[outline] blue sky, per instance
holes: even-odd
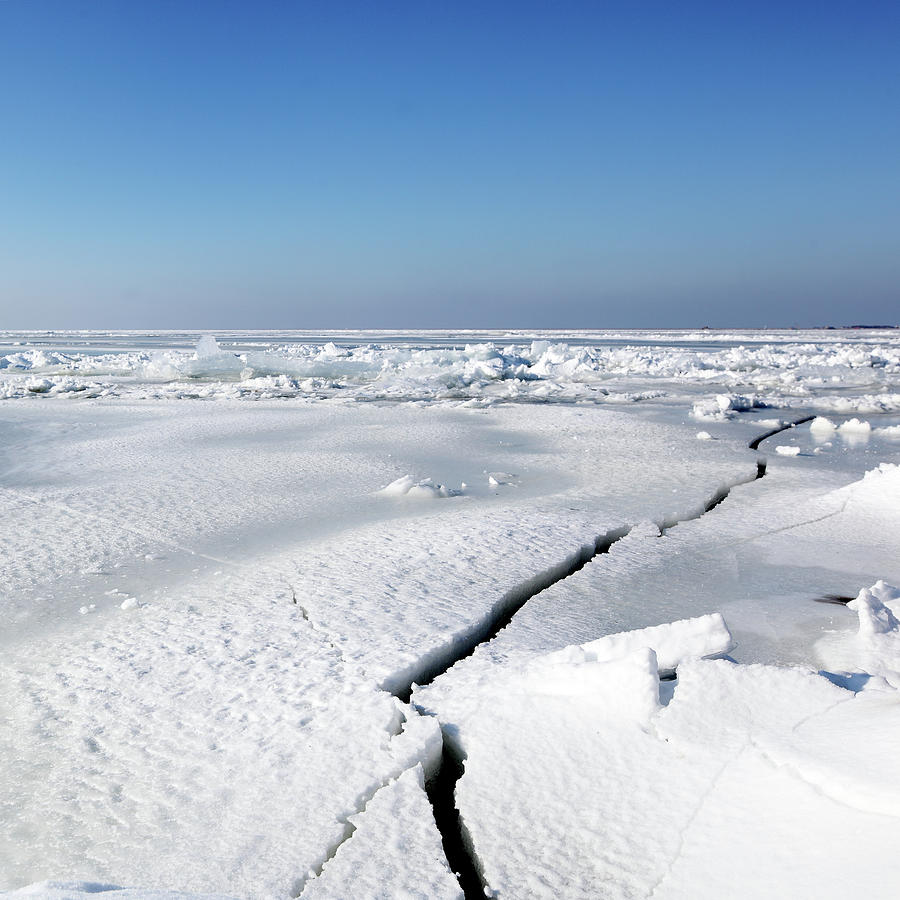
[[[2,0],[0,18],[0,327],[214,328],[751,326],[900,321],[900,3],[479,3],[201,2],[197,0]]]

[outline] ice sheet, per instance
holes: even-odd
[[[104,884],[129,886],[110,896],[153,897],[166,890],[260,897],[313,893],[352,897],[389,886],[427,895],[456,894],[416,772],[436,768],[441,738],[470,756],[458,795],[486,874],[511,896],[593,896],[601,883],[615,896],[684,896],[707,863],[720,895],[730,870],[746,874],[733,847],[778,844],[771,877],[799,892],[802,876],[822,897],[855,879],[871,896],[894,876],[886,863],[861,870],[863,845],[895,827],[894,764],[865,745],[895,746],[896,608],[875,580],[898,582],[897,476],[896,410],[900,409],[900,339],[895,332],[695,333],[101,334],[0,334],[0,491],[7,526],[0,532],[0,713],[7,723],[0,744],[0,888],[35,884],[31,895],[87,894]],[[740,660],[822,666],[834,684],[809,672],[688,661],[728,651],[722,619],[702,619],[685,642],[669,628],[618,639],[609,634],[724,611]],[[466,653],[524,601],[507,628],[423,692],[439,717],[421,716],[392,697]],[[831,419],[783,433],[763,444],[769,472],[761,481],[747,440],[802,412]],[[817,876],[812,851],[794,845],[806,815],[829,859]],[[757,811],[792,798],[770,837]],[[842,842],[828,832],[847,804],[854,837]],[[812,602],[829,594],[860,598],[850,607]],[[593,551],[612,542],[610,551],[571,574]],[[657,667],[680,674],[659,690]],[[405,868],[410,846],[426,864]]]
[[[889,463],[846,485],[835,487],[847,478],[841,471],[816,470],[805,473],[771,464],[766,478],[734,488],[726,501],[701,518],[680,524],[662,535],[653,523],[642,524],[579,572],[530,599],[511,624],[458,668],[488,671],[512,658],[523,658],[626,629],[643,628],[676,618],[722,611],[738,645],[733,654],[741,661],[824,665],[827,661],[818,642],[835,631],[838,635],[856,631],[855,617],[838,605],[813,602],[834,595],[856,596],[861,587],[883,577],[896,582],[900,577],[897,537],[900,520],[900,468]],[[471,677],[451,672],[448,679]]]
[[[437,722],[426,718],[431,737],[409,737],[387,688],[414,676],[427,659],[447,652],[504,597],[544,569],[558,567],[623,517],[691,510],[728,479],[752,477],[753,456],[724,441],[697,449],[692,427],[640,426],[641,451],[634,453],[635,427],[624,413],[595,409],[473,409],[318,405],[129,403],[42,407],[15,401],[2,410],[17,443],[7,448],[3,490],[18,526],[2,532],[4,630],[0,702],[13,727],[3,733],[2,817],[11,824],[0,850],[4,886],[14,887],[50,878],[255,896],[296,891],[344,839],[347,822],[387,780],[433,757]],[[458,493],[435,502],[380,493],[400,472],[453,485]],[[648,473],[650,459],[663,453],[672,464]]]
[[[260,571],[252,581],[233,574],[201,572],[164,596],[126,610],[114,607],[104,616],[85,616],[77,629],[45,631],[6,650],[0,662],[0,701],[7,726],[0,734],[0,756],[4,761],[0,798],[0,870],[7,888],[50,878],[109,882],[133,887],[233,894],[237,896],[286,896],[295,891],[343,839],[347,822],[382,785],[419,763],[433,769],[440,744],[435,721],[404,715],[400,703],[348,669],[328,641],[305,621],[281,582]]]

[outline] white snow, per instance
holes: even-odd
[[[101,900],[237,900],[233,895],[186,893],[176,891],[126,888],[116,885],[94,882],[51,881],[47,880],[3,893],[4,896],[11,898],[39,898],[39,900],[86,900],[100,896]]]
[[[460,900],[463,896],[456,879],[449,869],[424,789],[424,775],[421,765],[408,770],[377,792],[362,811],[348,820],[354,829],[350,838],[339,847],[335,857],[325,864],[322,874],[307,883],[301,895],[304,900],[344,900],[349,897],[382,900],[401,897],[411,900]]]
[[[835,424],[830,419],[821,416],[817,416],[812,421],[809,426],[810,431],[817,434],[829,435],[835,432],[836,428]]]
[[[877,635],[900,631],[900,623],[886,603],[900,599],[900,591],[896,588],[886,584],[883,580],[879,580],[871,589],[862,589],[856,599],[848,603],[848,608],[858,613],[860,624],[860,638],[872,638]]]
[[[871,853],[898,838],[900,703],[900,446],[900,332],[823,330],[800,332],[139,333],[135,332],[0,333],[0,622],[0,891],[55,900],[103,892],[127,900],[196,897],[459,897],[423,787],[439,765],[442,741],[466,759],[456,798],[488,889],[510,897],[891,896],[900,873],[892,855]],[[766,439],[755,454],[746,444],[764,431],[819,413],[809,426]],[[392,695],[437,675],[408,705]]]
[[[563,662],[573,663],[604,662],[624,657],[640,648],[652,647],[656,655],[656,664],[660,674],[671,675],[679,665],[688,659],[713,658],[725,655],[734,648],[733,639],[720,613],[712,613],[697,618],[677,621],[657,626],[605,636],[584,644],[567,647],[560,651],[542,656],[537,662],[552,667]]]
[[[840,425],[837,430],[841,434],[863,434],[868,435],[871,431],[871,426],[869,422],[860,420],[856,418],[851,418]]]
[[[900,689],[900,590],[880,579],[872,587],[862,589],[853,601],[847,604],[848,609],[857,613],[859,629],[855,635],[850,630],[830,633],[822,637],[816,646],[823,661],[835,671],[845,674],[848,679],[872,687],[887,685]]]
[[[854,894],[890,898],[900,867],[894,858],[881,858],[875,875],[867,848],[874,841],[891,841],[899,837],[900,769],[892,749],[900,732],[900,694],[852,695],[809,670],[682,660],[673,698],[661,708],[653,649],[644,649],[614,661],[574,663],[564,653],[538,660],[538,668],[468,686],[466,703],[459,703],[452,690],[444,698],[437,685],[419,695],[452,733],[466,764],[457,789],[458,804],[491,896],[573,897],[614,896],[711,897],[807,896],[812,883],[818,896],[839,898]],[[861,734],[879,737],[873,766],[853,764],[869,755]],[[646,635],[618,637],[621,648],[653,640]],[[772,848],[763,866],[749,848]]]
[[[413,498],[423,498],[427,499],[451,497],[451,491],[442,484],[435,484],[429,477],[416,482],[410,475],[403,475],[377,492],[379,495],[391,497],[405,496]]]

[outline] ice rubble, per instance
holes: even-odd
[[[848,604],[848,608],[859,614],[859,634],[861,638],[870,641],[878,635],[894,633],[900,630],[900,624],[890,608],[889,602],[900,600],[900,592],[894,587],[886,584],[883,580],[879,580],[871,589],[863,589],[855,599]]]
[[[657,626],[605,636],[584,644],[571,646],[560,651],[542,656],[541,661],[552,666],[562,662],[580,664],[592,662],[603,662],[621,658],[643,647],[652,647],[656,655],[656,664],[660,675],[672,675],[679,665],[687,659],[698,658],[712,658],[725,655],[734,648],[732,637],[720,613],[712,613],[707,615]]]
[[[826,417],[818,416],[813,419],[809,426],[810,430],[813,434],[831,435],[836,431],[836,427],[834,423]]]
[[[572,645],[551,653],[515,660],[495,668],[461,665],[426,687],[414,689],[413,700],[417,707],[436,714],[449,731],[444,733],[461,755],[465,755],[464,746],[458,745],[458,734],[471,711],[483,708],[485,694],[520,696],[542,695],[578,698],[583,705],[621,703],[624,709],[634,703],[638,711],[647,699],[635,699],[630,688],[618,699],[623,683],[617,667],[604,664],[630,658],[630,665],[657,678],[659,674],[670,675],[687,659],[721,657],[733,649],[732,637],[721,615],[713,613],[704,616],[606,636],[580,645]],[[652,647],[652,659],[643,651]],[[631,685],[627,677],[624,684]]]
[[[379,495],[389,497],[409,497],[415,499],[425,499],[446,498],[451,496],[451,490],[442,484],[436,483],[430,478],[415,481],[410,475],[403,475],[375,493]],[[458,495],[462,491],[454,491]]]
[[[862,421],[857,418],[851,418],[840,425],[837,429],[839,433],[846,434],[862,434],[867,435],[871,433],[871,427],[870,423],[866,421]]]
[[[116,340],[93,334],[23,335],[26,340],[6,340],[9,351],[0,357],[0,397],[19,397],[29,394],[29,377],[40,392],[55,393],[65,380],[71,389],[109,395],[168,397],[250,397],[347,395],[365,399],[452,399],[494,402],[513,399],[546,402],[630,402],[667,394],[706,393],[693,409],[696,418],[720,421],[749,406],[795,406],[814,402],[821,410],[846,413],[900,408],[900,341],[893,332],[873,331],[844,332],[839,339],[814,332],[699,335],[695,332],[648,333],[584,332],[549,332],[546,339],[516,341],[517,334],[429,332],[386,335],[375,332],[347,334],[355,346],[343,346],[308,335],[230,335],[220,343],[211,335],[123,334]],[[856,388],[850,397],[844,389],[828,395],[828,385]],[[94,342],[110,348],[108,353],[81,347]],[[61,349],[46,347],[55,336]],[[194,353],[180,344],[196,342]],[[29,348],[27,338],[41,343]]]
[[[900,689],[900,625],[897,620],[900,615],[900,590],[881,579],[870,588],[861,590],[846,607],[857,614],[859,622],[858,632],[854,634],[847,628],[822,636],[816,646],[823,663],[836,671],[849,673],[852,682],[855,676],[873,677]]]
[[[735,417],[737,413],[744,412],[756,408],[764,408],[770,404],[756,397],[748,397],[740,395],[718,394],[714,397],[695,402],[692,409],[692,417],[700,421],[723,422]]]

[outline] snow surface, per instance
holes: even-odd
[[[799,473],[774,465],[762,481],[734,487],[725,502],[700,519],[684,522],[660,535],[658,524],[642,523],[575,574],[531,598],[507,628],[448,673],[447,679],[463,678],[467,669],[493,668],[519,658],[589,641],[600,635],[718,611],[723,613],[736,642],[735,657],[740,660],[817,666],[826,662],[817,649],[819,641],[829,633],[856,629],[852,614],[838,606],[813,601],[835,593],[855,597],[861,586],[881,577],[900,584],[900,557],[896,540],[900,529],[900,466],[886,463],[849,484],[836,488],[846,477],[840,472],[818,470]]]
[[[447,863],[424,789],[424,774],[421,766],[407,771],[376,793],[363,812],[349,819],[356,830],[325,866],[320,877],[310,882],[303,894],[303,900],[357,898],[402,898],[428,900],[457,900],[463,896],[458,884]]]
[[[235,900],[235,898],[219,894],[202,894],[163,890],[133,889],[97,882],[68,882],[47,880],[15,890],[3,892],[3,896],[11,898],[40,898],[40,900],[86,900],[102,895],[99,900]]]
[[[466,766],[456,794],[464,825],[490,897],[580,897],[607,896],[626,897],[893,896],[900,864],[892,855],[873,865],[868,847],[900,838],[900,769],[894,749],[900,725],[900,692],[872,690],[857,695],[806,669],[695,660],[696,652],[685,645],[673,697],[661,706],[655,643],[671,654],[679,641],[678,625],[617,636],[620,658],[576,661],[565,652],[540,658],[528,669],[466,685],[466,692],[439,683],[419,693],[419,701],[445,723]]]
[[[294,334],[0,333],[0,489],[7,526],[0,535],[0,884],[14,896],[231,897],[459,896],[423,787],[440,765],[442,743],[466,759],[456,796],[477,865],[496,896],[885,896],[897,877],[893,861],[869,851],[896,833],[897,643],[900,511],[900,337],[894,331],[694,333],[394,333]],[[752,453],[746,442],[797,417],[819,415],[811,424],[781,432]]]

